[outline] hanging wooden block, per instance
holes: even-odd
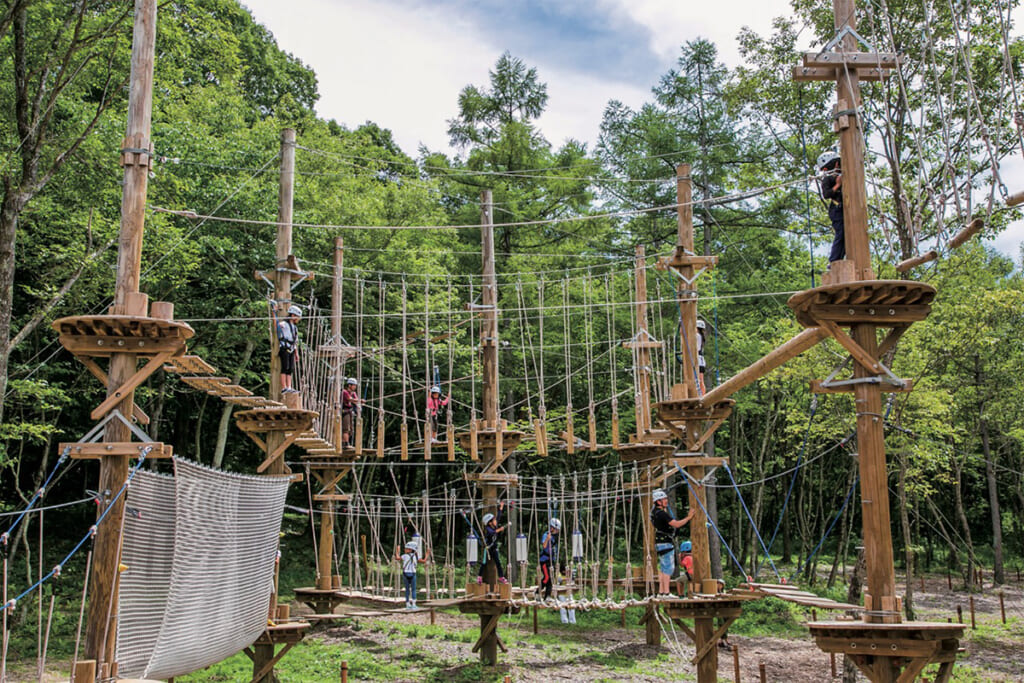
[[[618,449],[620,445],[619,430],[619,416],[617,410],[613,410],[611,421],[611,437],[613,448]]]
[[[503,427],[502,420],[498,419],[495,425],[495,452],[494,457],[496,462],[500,462],[503,458],[504,447],[503,442]]]
[[[1024,191],[1013,194],[1007,197],[1005,201],[1006,205],[1011,207],[1019,205],[1024,203]]]
[[[567,454],[571,455],[575,454],[575,442],[573,416],[571,412],[567,414],[566,423],[566,430],[564,434]]]
[[[431,460],[432,450],[432,443],[434,439],[434,434],[432,433],[428,418],[428,423],[424,432],[424,457],[425,461]]]
[[[363,420],[360,414],[356,419],[354,441],[355,455],[358,457],[362,455],[363,428]]]
[[[588,447],[591,452],[597,451],[596,419],[595,413],[591,410],[588,416],[588,430],[589,442]]]
[[[447,443],[448,461],[455,461],[455,433],[454,426],[450,423],[448,423],[446,431],[447,431]]]
[[[548,455],[548,447],[545,423],[541,419],[537,418],[534,421],[534,432],[537,451],[538,455],[545,457]]]
[[[470,455],[472,461],[479,461],[478,440],[478,425],[476,419],[472,419],[470,426]]]
[[[382,459],[384,456],[384,437],[385,435],[383,413],[378,421],[377,432],[377,442],[376,457]]]
[[[950,239],[949,245],[950,249],[956,248],[960,246],[981,230],[984,226],[984,222],[982,218],[975,218],[971,223]]]
[[[401,441],[400,445],[401,453],[400,457],[402,461],[407,461],[409,456],[408,447],[408,422],[402,421],[400,435]]]
[[[938,255],[937,251],[932,250],[922,254],[905,260],[896,265],[896,270],[901,273],[904,273],[916,267],[937,259]]]

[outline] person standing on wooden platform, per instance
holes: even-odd
[[[821,195],[828,205],[828,214],[833,228],[834,236],[829,257],[829,263],[844,259],[846,254],[845,245],[845,226],[843,209],[842,176],[840,165],[840,155],[833,149],[820,154],[817,161],[819,169],[824,172],[824,177],[819,181],[820,185]]]
[[[653,506],[650,513],[650,519],[655,531],[655,549],[658,555],[659,565],[659,588],[658,597],[667,598],[674,598],[670,591],[671,576],[675,569],[675,558],[676,550],[675,537],[678,530],[687,524],[695,516],[692,510],[684,519],[675,519],[668,507],[668,495],[663,489],[657,488],[652,493]]]
[[[416,609],[417,585],[417,572],[418,564],[425,564],[429,557],[429,549],[423,557],[419,557],[419,550],[417,545],[413,540],[405,544],[405,552],[399,555],[396,547],[396,558],[400,561],[402,569],[406,608],[409,610]]]
[[[553,517],[549,522],[549,528],[543,535],[541,541],[541,549],[539,557],[541,578],[539,589],[542,593],[542,599],[546,601],[551,598],[553,582],[552,565],[557,559],[558,543],[561,523],[558,518]]]
[[[297,323],[301,319],[302,311],[300,307],[294,304],[288,307],[287,317],[277,322],[277,335],[279,346],[281,394],[298,392],[293,386],[293,376],[298,357],[298,340]]]
[[[354,419],[359,403],[363,402],[357,393],[358,382],[353,376],[346,380],[346,385],[342,392],[341,399],[342,435],[342,443],[344,447],[350,447],[352,444],[352,436]]]
[[[427,401],[427,410],[430,422],[430,427],[431,441],[438,442],[437,434],[439,433],[438,413],[440,408],[448,405],[451,395],[441,398],[441,387],[435,384],[431,389]]]
[[[479,564],[477,581],[478,585],[483,582],[483,573],[485,564],[490,561],[495,563],[499,583],[508,583],[500,556],[501,538],[508,526],[499,526],[504,508],[506,502],[500,501],[498,508],[497,515],[488,513],[483,516],[484,528],[485,561]]]

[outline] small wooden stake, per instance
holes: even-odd
[[[734,669],[734,683],[741,683],[741,676],[739,654],[738,646],[733,645],[732,649]]]
[[[947,570],[947,581],[948,589],[952,591],[952,584],[951,575],[948,569]]]
[[[362,455],[363,429],[363,420],[361,414],[356,419],[354,441],[355,455],[358,457]]]
[[[342,661],[340,669],[340,679],[341,683],[347,683],[348,679],[348,665],[347,661]]]
[[[575,442],[573,418],[571,411],[566,418],[566,429],[565,436],[566,450],[567,454],[571,455],[575,454]]]
[[[766,665],[765,665],[764,661],[759,661],[759,675],[761,683],[767,683]]]
[[[1001,620],[1004,625],[1006,624],[1006,617],[1005,608],[1004,595],[1003,591],[999,591],[999,599],[1001,616]]]
[[[400,446],[400,459],[403,461],[407,461],[409,457],[408,442],[408,425],[404,420],[400,427],[400,439],[401,437]]]
[[[975,607],[975,603],[973,595],[969,597],[969,603],[971,619],[971,626],[972,630],[976,630]]]
[[[830,653],[831,673],[832,677],[836,678],[838,674],[837,671],[837,660],[835,651]]]
[[[956,608],[957,616],[957,622],[961,624],[963,623],[963,614],[962,605],[958,604]]]
[[[533,632],[535,635],[539,633],[538,626],[538,608],[535,604],[532,609],[533,627]]]
[[[376,453],[376,457],[382,459],[384,456],[385,443],[384,445],[385,424],[382,411],[378,421],[376,438],[377,444]]]

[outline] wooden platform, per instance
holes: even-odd
[[[749,596],[749,600],[765,597],[775,597],[788,602],[811,608],[860,612],[864,610],[862,606],[839,602],[816,595],[810,592],[801,590],[798,586],[786,584],[767,584],[748,582],[729,593],[741,596]]]
[[[634,462],[641,463],[649,461],[659,461],[672,455],[676,451],[676,446],[672,444],[644,443],[630,443],[626,444],[620,444],[616,451],[619,455],[622,462]]]
[[[911,622],[896,624],[877,624],[858,621],[809,622],[808,627],[818,647],[825,652],[848,655],[869,680],[888,683],[895,681],[899,683],[914,681],[928,664],[936,663],[940,665],[933,683],[949,682],[965,625],[961,624],[922,622]]]
[[[905,324],[922,320],[928,316],[936,291],[931,285],[917,282],[900,280],[868,280],[829,285],[803,291],[792,296],[787,303],[794,312],[798,321],[806,327],[818,327],[821,320],[831,321],[839,325],[848,325],[858,323],[872,323],[882,326]]]
[[[313,411],[270,407],[242,411],[235,414],[236,422],[239,428],[245,432],[263,433],[276,431],[287,432],[304,432],[319,414]]]
[[[187,340],[194,336],[194,330],[186,323],[158,318],[134,316],[98,315],[94,316],[74,316],[59,318],[52,323],[52,328],[59,333],[59,340],[63,347],[76,356],[105,357],[120,353],[131,353],[142,356],[152,356],[165,353],[175,355],[184,353]]]
[[[705,406],[700,398],[689,398],[657,402],[654,406],[661,421],[674,423],[695,420],[710,420],[728,417],[735,403],[735,399],[726,399],[709,406]]]

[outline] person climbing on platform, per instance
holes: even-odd
[[[675,519],[668,507],[668,495],[663,489],[659,488],[653,491],[652,496],[653,506],[650,513],[650,519],[655,531],[655,549],[658,555],[659,565],[659,589],[658,596],[662,598],[674,598],[670,591],[670,580],[675,568],[675,556],[676,552],[675,537],[677,531],[688,523],[695,514],[692,510],[684,519]]]
[[[828,213],[832,226],[834,237],[829,256],[829,263],[840,260],[845,259],[845,227],[843,209],[842,178],[839,153],[834,150],[828,150],[820,155],[817,160],[818,168],[825,174],[819,181],[821,195],[828,206]]]
[[[698,383],[700,395],[703,396],[706,392],[705,379],[706,363],[704,354],[704,350],[706,338],[706,322],[699,317],[696,322],[697,336]]]
[[[437,436],[439,432],[438,413],[441,407],[448,405],[451,395],[441,398],[441,387],[435,384],[431,389],[427,401],[427,410],[430,422],[430,428],[431,438],[433,442],[439,442]]]
[[[486,557],[485,561],[479,564],[477,583],[483,583],[483,573],[486,564],[491,562],[495,563],[499,583],[507,584],[504,567],[500,557],[500,548],[502,535],[507,530],[507,526],[499,526],[504,508],[506,502],[500,501],[496,515],[488,513],[483,516],[484,530],[484,542]]]
[[[294,304],[289,306],[286,317],[277,322],[276,330],[279,347],[281,394],[294,393],[298,392],[293,386],[293,376],[298,357],[298,339],[297,324],[303,314],[300,307]]]
[[[417,542],[411,541],[405,544],[405,552],[400,554],[396,548],[396,559],[400,561],[402,570],[406,606],[408,610],[416,609],[417,585],[417,564],[424,564],[429,560],[430,551],[426,551],[424,557],[420,558]]]
[[[354,418],[357,412],[359,404],[364,401],[360,398],[357,390],[358,384],[356,378],[351,377],[346,380],[346,385],[341,394],[342,442],[344,447],[352,447],[352,438]]]
[[[558,543],[561,526],[560,520],[553,516],[549,522],[549,528],[543,535],[541,541],[541,548],[539,557],[541,578],[538,590],[542,593],[541,597],[545,602],[551,598],[553,584],[552,565],[557,559],[558,551]]]

